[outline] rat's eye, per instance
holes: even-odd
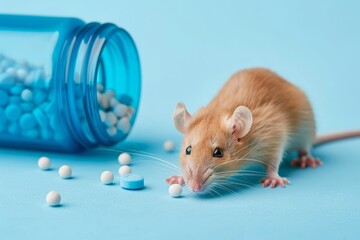
[[[215,148],[214,152],[213,153],[213,157],[222,158],[223,157],[223,153],[221,149],[219,148]]]
[[[189,145],[186,149],[186,155],[190,155],[191,153],[191,151],[192,147],[190,146]]]

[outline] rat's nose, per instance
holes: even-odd
[[[201,183],[197,182],[195,183],[193,183],[191,189],[193,192],[200,192],[202,190],[202,186]]]

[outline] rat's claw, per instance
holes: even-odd
[[[167,177],[166,182],[171,185],[172,184],[178,184],[183,185],[185,182],[182,176],[172,176],[168,178]]]
[[[274,188],[279,185],[284,188],[285,186],[286,185],[290,183],[290,182],[287,178],[283,178],[279,176],[268,176],[266,177],[261,179],[260,182],[263,183],[263,187],[266,187],[271,186],[269,187]]]

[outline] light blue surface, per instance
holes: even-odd
[[[162,156],[170,162],[177,164],[177,152],[168,155],[162,151],[162,142],[167,139],[173,139],[179,146],[181,138],[172,125],[171,116],[177,101],[184,101],[192,113],[209,101],[229,76],[238,69],[253,66],[263,66],[271,68],[305,90],[313,103],[320,133],[360,127],[359,95],[360,81],[359,77],[360,35],[359,31],[360,5],[357,1],[272,1],[171,1],[89,1],[35,1],[25,7],[22,1],[14,0],[1,4],[2,12],[41,15],[75,16],[87,21],[113,22],[127,29],[135,39],[140,52],[143,74],[143,92],[140,110],[134,130],[126,142],[115,148],[120,149],[135,149]],[[0,239],[226,239],[358,239],[360,235],[360,190],[357,177],[360,166],[360,140],[350,140],[328,145],[317,149],[314,154],[323,159],[325,165],[317,169],[297,170],[284,163],[281,170],[282,175],[290,178],[293,184],[284,189],[262,189],[255,177],[248,180],[251,187],[211,199],[193,196],[186,189],[182,198],[174,199],[168,195],[164,179],[175,172],[160,164],[158,160],[144,157],[141,153],[133,157],[132,171],[144,176],[146,188],[140,191],[127,191],[120,188],[118,175],[116,185],[104,186],[100,181],[101,171],[108,170],[118,173],[117,153],[107,150],[92,150],[79,155],[73,155],[0,149]],[[52,189],[61,193],[63,203],[62,207],[50,208],[45,204],[45,195]],[[74,179],[64,180],[57,176],[57,168],[66,163],[72,167]],[[37,158],[44,154],[52,159],[52,171],[42,171],[37,168]]]

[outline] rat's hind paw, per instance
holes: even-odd
[[[264,178],[261,179],[260,182],[263,183],[263,187],[266,187],[271,186],[269,187],[274,188],[278,185],[279,185],[284,188],[286,184],[290,184],[291,183],[287,178],[283,178],[277,175],[278,176],[268,176]]]
[[[322,164],[321,160],[318,159],[308,155],[304,155],[306,156],[302,156],[298,159],[294,159],[291,163],[292,166],[300,166],[301,168],[305,168],[307,166],[311,166],[309,167],[315,168],[317,166],[321,166]]]
[[[168,178],[167,177],[166,182],[171,185],[172,184],[178,184],[183,185],[185,183],[183,177],[181,176],[172,176]]]

